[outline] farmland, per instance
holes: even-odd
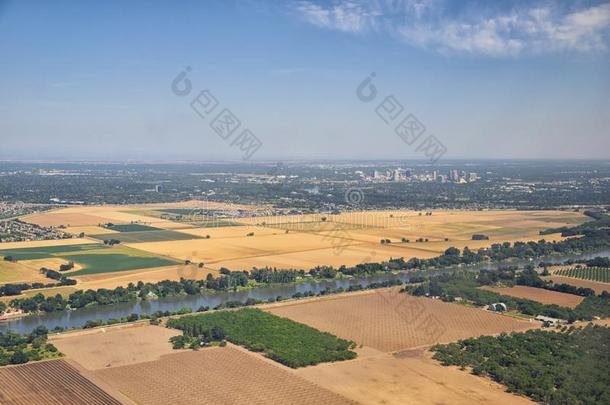
[[[315,404],[346,405],[355,403],[337,394],[331,392],[298,376],[287,370],[233,346],[216,347],[167,355],[158,360],[120,367],[105,368],[94,373],[97,377],[119,390],[137,403],[152,405],[174,404],[178,405],[257,404],[279,404],[288,403],[298,405]]]
[[[423,350],[414,350],[395,354],[376,353],[353,361],[319,365],[296,370],[298,375],[329,390],[363,404],[376,404],[399,405],[407,404],[430,405],[446,404],[459,405],[493,405],[497,404],[516,405],[534,404],[529,399],[507,393],[503,387],[488,380],[462,372],[455,368],[444,368],[431,359],[431,355]]]
[[[544,277],[544,279],[553,281],[556,284],[565,284],[572,285],[576,287],[589,288],[595,291],[598,295],[605,291],[610,292],[610,286],[608,283],[604,283],[593,281],[569,277],[560,276],[554,275]]]
[[[257,352],[262,352],[270,358],[290,367],[297,368],[324,362],[351,359],[356,357],[356,353],[350,350],[352,342],[337,338],[328,333],[323,333],[311,327],[255,309],[243,309],[235,311],[224,311],[201,315],[187,316],[169,321],[168,326],[182,330],[185,337],[196,338],[218,328],[228,341]]]
[[[0,284],[5,283],[32,282],[46,282],[49,280],[37,270],[19,263],[0,260]]]
[[[160,267],[174,265],[179,263],[175,260],[163,258],[133,249],[121,246],[112,247],[101,244],[78,244],[80,245],[48,246],[4,250],[0,250],[0,255],[5,257],[9,256],[18,263],[37,271],[41,266],[41,260],[48,259],[53,259],[56,265],[60,258],[66,262],[71,261],[78,264],[77,270],[63,273],[67,276],[74,276],[123,271],[136,269]]]
[[[51,342],[64,351],[68,359],[77,364],[105,386],[123,394],[136,403],[151,404],[223,404],[246,403],[258,404],[277,403],[306,404],[327,403],[333,405],[346,405],[354,403],[298,376],[290,369],[259,355],[230,344],[225,347],[214,347],[197,350],[173,350],[168,340],[181,332],[174,330],[152,325],[136,324],[135,325],[115,326],[102,330],[88,330],[68,333],[52,337]]]
[[[561,268],[554,271],[553,272],[554,275],[575,278],[586,280],[595,281],[605,283],[610,283],[610,268],[598,267],[570,267],[566,268]]]
[[[231,212],[256,212],[264,207],[239,206],[194,201],[182,203],[138,205],[132,206],[92,206],[72,207],[26,216],[22,220],[42,224],[67,227],[68,232],[79,235],[83,232],[87,237],[72,239],[72,245],[93,243],[111,239],[122,241],[114,256],[86,257],[82,256],[70,258],[80,267],[72,275],[79,281],[87,282],[87,288],[110,288],[144,280],[158,280],[161,275],[173,280],[188,276],[203,278],[209,273],[215,274],[223,267],[233,270],[247,270],[269,266],[273,267],[308,270],[320,265],[351,266],[365,262],[379,262],[393,258],[430,258],[440,255],[449,247],[461,248],[468,246],[473,249],[489,246],[493,243],[538,240],[540,230],[583,222],[587,218],[579,213],[563,211],[464,211],[460,210],[434,211],[431,215],[409,210],[352,212],[336,214],[285,215],[269,217],[231,216],[216,218],[194,215],[196,221],[184,222],[167,219],[193,211],[203,213],[208,209],[227,209]],[[161,266],[175,265],[188,261],[205,264],[203,269],[155,270]],[[125,260],[126,265],[107,265],[107,271],[100,272],[98,264],[115,262]],[[25,243],[3,246],[5,250],[16,248],[48,245],[32,245]],[[489,240],[472,241],[472,236],[475,232],[489,236]],[[195,222],[215,221],[215,227],[204,227]],[[557,240],[562,238],[557,234],[543,236],[548,240]],[[225,222],[230,222],[230,226],[219,226]],[[77,258],[88,263],[77,263]]]
[[[575,308],[583,301],[584,297],[579,296],[572,294],[565,293],[547,290],[545,289],[526,286],[502,287],[495,287],[485,286],[480,289],[494,292],[503,295],[526,299],[550,305],[553,304],[564,307]]]
[[[8,250],[0,250],[0,255],[4,257],[10,256],[14,260],[19,261],[41,259],[49,258],[55,255],[68,254],[81,251],[89,251],[108,248],[107,246],[99,244],[83,244],[81,245],[55,246],[45,247],[40,247],[24,248]]]
[[[96,370],[111,367],[117,367],[157,360],[164,356],[174,352],[168,342],[170,337],[181,334],[176,330],[142,324],[136,325],[116,326],[103,333],[94,330],[90,331],[85,330],[67,334],[54,336],[49,339],[64,355],[78,363],[87,370]]]
[[[286,317],[347,339],[353,340],[357,345],[365,345],[385,352],[425,346],[441,342],[450,342],[458,339],[485,334],[493,334],[536,327],[536,324],[472,308],[425,298],[414,297],[401,293],[394,289],[351,294],[346,296],[337,296],[301,303],[275,305],[268,308],[269,312],[282,317]]]
[[[90,237],[101,240],[106,240],[110,239],[117,240],[123,243],[137,243],[144,242],[167,241],[171,241],[195,239],[199,239],[199,237],[180,232],[169,230],[151,230],[147,231],[133,231],[109,234],[106,233],[89,235]]]
[[[3,403],[18,405],[61,405],[66,404],[117,405],[121,403],[81,374],[78,370],[63,360],[55,360],[10,367],[0,368],[0,397]]]
[[[134,232],[155,231],[162,229],[160,228],[138,224],[132,224],[110,225],[106,226],[107,229],[118,232]]]

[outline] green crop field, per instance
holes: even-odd
[[[120,232],[128,233],[135,232],[154,231],[158,231],[162,230],[162,229],[145,225],[137,224],[125,224],[121,225],[113,225],[106,228]]]
[[[168,326],[174,328],[182,330],[185,337],[196,337],[208,333],[213,329],[220,328],[228,341],[253,351],[265,353],[268,357],[292,368],[302,367],[325,362],[352,359],[356,357],[356,353],[350,350],[354,346],[353,342],[341,339],[329,333],[322,332],[309,326],[256,309],[247,308],[234,311],[222,311],[206,314],[187,316],[169,321]]]
[[[22,248],[16,249],[0,250],[0,256],[7,257],[5,256],[10,256],[15,260],[29,260],[49,258],[61,253],[96,250],[109,248],[108,246],[101,244],[83,244],[79,245],[54,246],[42,247]]]
[[[5,250],[0,251],[0,256],[11,256],[15,261],[24,260],[43,259],[57,257],[80,264],[81,269],[71,272],[64,273],[69,276],[113,272],[167,266],[181,263],[175,260],[159,257],[149,253],[126,247],[120,246],[111,247],[103,244],[85,244],[81,245],[75,245],[29,248]]]
[[[123,243],[156,242],[159,241],[173,241],[178,240],[201,239],[201,237],[184,233],[168,230],[160,230],[158,231],[128,232],[113,234],[107,234],[89,235],[92,237],[101,240],[106,240],[113,239],[118,240]]]
[[[197,213],[201,214],[202,210],[197,209],[179,208],[170,208],[166,209],[159,209],[158,211],[163,212],[161,213],[166,213],[178,215],[190,215],[197,214]]]
[[[559,269],[555,274],[559,276],[571,277],[581,279],[595,281],[599,282],[610,283],[610,268],[596,267],[583,267],[579,268]]]
[[[150,255],[140,255],[139,251],[131,251],[131,249],[113,249],[112,252],[102,253],[98,254],[94,252],[90,253],[74,254],[62,256],[81,265],[82,269],[66,274],[69,276],[75,276],[104,273],[151,268],[175,265],[180,262],[173,260]]]

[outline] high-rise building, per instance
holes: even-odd
[[[403,173],[404,171],[402,169],[398,168],[393,171],[392,176],[393,181],[397,182],[403,180]]]

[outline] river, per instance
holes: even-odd
[[[238,291],[216,292],[208,292],[197,295],[185,295],[166,297],[155,300],[145,301],[137,301],[100,306],[96,305],[72,311],[61,311],[28,316],[7,321],[0,322],[0,332],[10,329],[22,333],[28,333],[41,324],[51,330],[57,327],[67,328],[81,328],[87,320],[97,320],[106,321],[112,319],[118,319],[133,314],[151,314],[157,311],[176,311],[187,306],[194,311],[203,306],[213,308],[218,305],[230,301],[239,301],[244,302],[250,298],[263,301],[267,301],[279,297],[290,298],[298,292],[304,293],[311,292],[317,293],[326,289],[348,288],[352,285],[361,285],[365,287],[371,284],[396,279],[406,282],[415,275],[422,274],[421,272],[398,272],[373,275],[354,278],[304,282],[292,284],[277,284]],[[578,256],[558,256],[530,261],[526,260],[514,260],[498,263],[489,263],[457,267],[461,269],[476,271],[486,268],[495,269],[501,266],[512,265],[521,265],[543,261],[558,263],[570,259],[589,259],[597,256],[610,257],[610,249],[599,252],[583,254]],[[455,271],[456,267],[429,271],[425,274],[436,274]]]

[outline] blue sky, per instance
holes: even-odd
[[[550,1],[356,1],[208,1],[192,2],[148,1],[0,1],[0,159],[17,158],[196,160],[243,159],[239,149],[210,129],[211,116],[201,119],[188,104],[202,90],[209,89],[219,102],[218,110],[228,107],[242,123],[237,132],[247,127],[263,144],[251,159],[422,158],[415,146],[404,143],[374,110],[390,94],[425,126],[426,134],[436,136],[447,148],[446,158],[610,158],[610,3],[595,1],[554,2]],[[363,103],[356,95],[356,87],[373,71],[379,95],[373,102]],[[176,96],[171,89],[172,80],[189,65],[193,90],[187,97]]]

